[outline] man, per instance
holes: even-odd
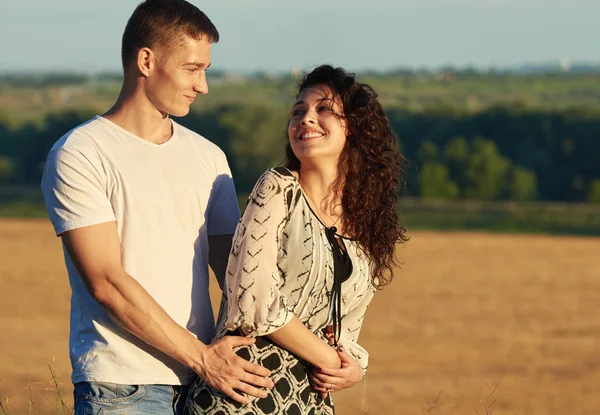
[[[257,397],[266,397],[265,389],[273,386],[268,370],[239,358],[232,350],[234,346],[254,343],[254,339],[230,336],[210,346],[214,324],[208,289],[208,263],[214,271],[222,287],[231,240],[239,215],[234,187],[225,156],[217,146],[171,120],[168,115],[184,116],[197,95],[207,93],[206,71],[210,64],[211,45],[220,39],[217,30],[205,14],[184,0],[147,0],[136,8],[125,29],[122,42],[124,80],[121,92],[113,108],[69,132],[56,143],[49,154],[42,181],[42,188],[48,211],[56,232],[62,239],[72,292],[70,345],[76,414],[98,413],[120,408],[129,414],[158,414],[179,413],[185,401],[186,385],[191,384],[197,374],[236,401],[246,404],[249,400],[238,392]]]

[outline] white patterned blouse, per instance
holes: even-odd
[[[271,333],[287,324],[295,314],[311,331],[323,338],[321,330],[333,324],[333,306],[334,262],[331,245],[326,236],[327,229],[312,210],[303,194],[300,184],[289,170],[279,167],[270,169],[263,174],[252,191],[235,233],[226,275],[227,315],[221,316],[216,338],[222,337],[227,331],[239,330],[247,336],[263,336]],[[357,343],[365,312],[376,290],[371,282],[370,261],[353,240],[343,237],[343,244],[352,262],[352,273],[341,285],[341,333],[339,344],[356,359],[365,372],[368,364],[368,352]]]

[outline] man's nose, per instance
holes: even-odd
[[[196,93],[206,95],[208,92],[208,85],[206,79],[206,77],[202,77],[194,86],[194,90]]]

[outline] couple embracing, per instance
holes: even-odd
[[[205,73],[211,63],[211,46],[219,40],[219,33],[207,16],[185,0],[147,0],[137,7],[127,23],[122,39],[123,87],[113,108],[68,132],[52,147],[45,165],[41,188],[56,234],[61,237],[72,292],[71,307],[70,352],[76,414],[334,414],[332,393],[356,385],[367,371],[368,352],[357,343],[366,309],[376,290],[391,281],[395,244],[407,240],[395,210],[397,194],[404,181],[403,159],[395,147],[395,138],[375,92],[343,69],[322,65],[303,76],[288,121],[285,164],[266,170],[255,186],[240,217],[233,181],[224,153],[208,140],[171,120],[170,115],[185,116],[196,96],[209,93]],[[224,293],[216,327],[208,291],[208,266],[215,274]]]

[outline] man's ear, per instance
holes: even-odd
[[[139,49],[137,56],[137,61],[136,59],[137,68],[141,74],[147,77],[153,71],[155,64],[156,57],[152,50],[146,47]]]

